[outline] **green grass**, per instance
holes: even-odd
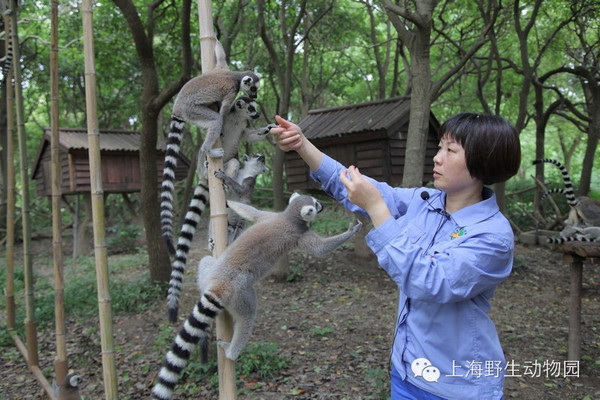
[[[146,264],[147,256],[144,250],[137,253],[108,258],[109,286],[112,311],[116,314],[132,314],[146,310],[156,299],[162,297],[160,288],[150,282]],[[63,262],[64,280],[65,315],[68,317],[85,318],[96,316],[98,312],[97,282],[94,257],[80,257],[75,259],[68,259]],[[34,297],[35,319],[38,326],[44,326],[54,322],[54,307],[53,268],[51,258],[48,264],[34,267]],[[23,336],[23,327],[21,322],[25,317],[24,290],[24,274],[21,260],[16,260],[15,265],[14,278],[16,310],[17,334]],[[0,346],[12,345],[12,341],[9,337],[4,320],[0,332]],[[0,274],[0,283],[1,287],[6,287],[6,269],[1,269]],[[0,299],[0,306],[6,308],[5,298],[3,295]],[[39,270],[48,271],[42,275]]]

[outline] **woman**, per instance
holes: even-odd
[[[297,151],[311,169],[311,176],[322,185],[323,189],[351,211],[368,216],[375,227],[366,237],[367,244],[377,256],[380,265],[400,287],[399,309],[391,357],[392,399],[501,399],[506,363],[494,325],[489,316],[490,300],[497,285],[509,276],[513,261],[514,237],[509,223],[499,210],[493,191],[485,186],[507,180],[517,172],[520,162],[520,146],[517,133],[513,126],[501,117],[463,113],[451,118],[441,126],[439,141],[439,149],[434,158],[433,176],[435,189],[417,188],[395,188],[362,175],[356,166],[345,167],[319,151],[303,134],[298,126],[276,115],[278,127],[271,129],[283,151]]]

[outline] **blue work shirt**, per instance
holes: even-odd
[[[426,391],[447,399],[501,399],[506,363],[494,323],[489,316],[491,298],[497,285],[509,276],[513,265],[514,236],[508,220],[500,213],[493,190],[483,188],[483,200],[449,215],[444,215],[445,193],[436,189],[424,188],[397,188],[373,180],[393,216],[367,234],[366,241],[377,257],[380,265],[398,285],[400,289],[398,318],[392,351],[392,362],[402,378]],[[346,168],[325,154],[319,169],[311,174],[324,190],[351,211],[368,216],[364,210],[348,201],[346,189],[339,180],[339,175]],[[423,190],[429,193],[428,203],[421,196]]]

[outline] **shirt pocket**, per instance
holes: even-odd
[[[425,235],[425,231],[419,226],[412,221],[409,221],[404,227],[402,231],[402,235],[405,235],[408,240],[411,244],[416,244],[423,240],[423,238]]]

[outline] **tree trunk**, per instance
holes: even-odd
[[[153,282],[168,282],[170,275],[170,261],[167,250],[162,237],[161,225],[156,221],[159,221],[160,210],[158,196],[156,154],[158,113],[153,110],[148,110],[148,104],[143,107],[143,123],[142,137],[140,145],[140,161],[141,187],[140,200],[142,216],[148,246],[147,247],[148,252],[150,277]]]
[[[588,114],[591,119],[588,125],[588,135],[585,153],[579,187],[577,191],[577,196],[583,196],[588,195],[591,185],[592,176],[594,161],[600,137],[600,88],[589,90],[591,95],[586,96],[589,110]]]
[[[430,35],[431,25],[429,21],[426,28],[419,30],[415,36],[414,47],[411,51],[412,60],[411,64],[412,86],[410,105],[410,112],[409,125],[407,137],[405,159],[402,186],[407,187],[415,187],[423,185],[423,175],[427,138],[429,127],[431,92],[430,47]]]
[[[354,253],[358,258],[365,259],[376,259],[374,254],[366,243],[365,237],[369,233],[371,221],[367,218],[359,215],[357,215],[357,219],[363,223],[363,227],[354,237],[353,241],[354,249]]]
[[[170,261],[167,248],[162,237],[159,214],[160,216],[157,179],[156,154],[158,123],[160,111],[188,80],[191,73],[190,18],[191,11],[191,0],[184,0],[181,7],[182,33],[182,71],[180,77],[160,93],[159,88],[159,82],[153,52],[153,25],[145,26],[141,20],[139,11],[131,0],[113,0],[123,14],[129,26],[137,50],[142,76],[142,92],[141,99],[142,129],[140,147],[140,168],[141,182],[140,205],[147,245],[150,277],[153,282],[167,283],[170,276]],[[148,8],[148,14],[152,14],[160,2],[155,2]]]
[[[83,255],[88,256],[93,249],[92,242],[92,210],[91,197],[90,193],[83,193],[81,196],[83,200],[83,221],[79,225],[76,238],[76,252],[72,255],[76,256]]]

